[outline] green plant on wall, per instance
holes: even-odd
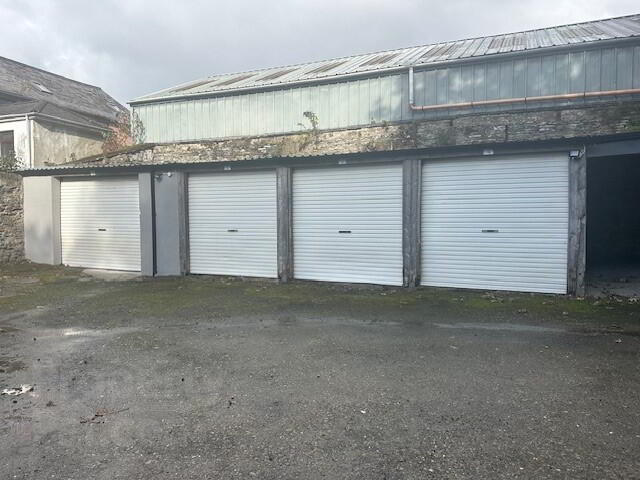
[[[138,112],[132,111],[131,116],[131,134],[134,144],[140,144],[145,143],[146,139],[146,130],[144,124],[137,113]]]
[[[318,131],[319,120],[317,115],[312,111],[306,111],[302,114],[309,122],[311,128],[304,134],[305,136],[304,140],[300,143],[300,149],[303,150],[307,148],[312,142],[316,144],[319,142]],[[307,130],[307,126],[303,123],[298,123],[299,126]]]
[[[311,125],[313,131],[317,131],[318,130],[319,120],[317,115],[312,111],[305,111],[304,113],[303,111],[303,116],[308,119]]]
[[[144,125],[136,112],[121,112],[117,117],[115,122],[109,128],[108,132],[104,134],[103,153],[109,153],[119,151],[128,147],[134,144],[141,144],[145,142],[146,137],[146,133]]]
[[[12,154],[6,154],[0,157],[0,171],[10,172],[15,171],[18,167],[19,163],[17,158],[15,154],[11,153]]]

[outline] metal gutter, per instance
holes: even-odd
[[[109,132],[108,128],[89,125],[71,120],[69,120],[59,117],[37,112],[29,112],[25,114],[24,113],[16,114],[0,115],[0,123],[14,120],[33,119],[41,118],[53,122],[73,126],[80,128],[102,132]]]
[[[502,53],[487,54],[464,58],[458,58],[426,63],[410,65],[401,65],[372,70],[362,71],[317,78],[303,79],[290,82],[277,83],[257,85],[204,92],[188,93],[172,96],[160,96],[134,99],[126,103],[133,106],[155,103],[168,103],[183,100],[224,96],[261,91],[277,90],[313,84],[322,84],[357,78],[376,77],[381,75],[406,71],[410,68],[418,68],[422,71],[452,65],[481,63],[494,59],[501,60],[516,57],[532,56],[532,57],[578,50],[582,51],[640,43],[640,36],[591,41],[572,44],[521,50]]]
[[[19,113],[21,114],[14,114],[0,115],[0,123],[3,122],[11,121],[16,120],[20,120],[25,118],[25,115],[29,115],[29,113],[25,114],[23,113]]]

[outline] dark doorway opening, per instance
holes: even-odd
[[[620,156],[592,158],[588,159],[587,170],[587,207],[586,264],[587,294],[604,296],[613,294],[631,296],[640,294],[640,154]]]

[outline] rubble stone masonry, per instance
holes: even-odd
[[[10,262],[17,262],[24,259],[23,211],[23,199],[22,178],[15,174],[0,172],[0,264]]]
[[[286,158],[295,157],[299,158],[341,154],[405,151],[443,147],[501,144],[506,145],[517,142],[583,138],[596,139],[601,136],[640,133],[640,101],[631,101],[600,105],[578,105],[552,108],[538,111],[518,111],[464,115],[442,120],[421,120],[398,124],[378,124],[356,128],[328,131],[310,130],[298,133],[253,137],[245,137],[167,144],[149,144],[137,145],[125,151],[85,158],[72,164],[80,167],[155,165],[240,161],[251,159]]]

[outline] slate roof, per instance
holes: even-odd
[[[308,82],[351,74],[381,71],[396,68],[414,66],[423,66],[469,58],[516,52],[541,50],[547,48],[580,45],[598,41],[640,37],[640,14],[626,16],[519,32],[468,39],[339,58],[323,61],[230,74],[214,75],[205,79],[190,82],[143,96],[129,102],[133,104],[154,100],[170,99],[192,95],[213,94],[237,90],[270,87],[300,82]]]
[[[26,108],[28,103],[43,102],[48,106],[44,107],[50,111],[55,109],[59,114],[64,110],[67,117],[77,116],[77,121],[94,117],[91,122],[104,124],[115,120],[119,112],[126,112],[126,108],[98,87],[86,84],[0,56],[0,92],[23,99],[19,104],[12,107],[5,104],[0,104],[0,111],[10,112],[14,109],[20,110]]]

